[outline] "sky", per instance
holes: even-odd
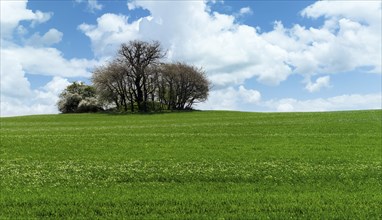
[[[1,103],[0,116],[43,114],[56,114],[58,96],[66,86],[75,81],[90,83],[92,70],[112,59],[121,44],[132,40],[159,41],[167,54],[163,61],[168,62],[180,61],[203,68],[212,84],[208,100],[195,106],[199,110],[229,110],[263,112],[318,111],[382,109],[382,68],[381,1],[286,1],[259,1],[181,0],[163,1],[67,0],[53,1],[21,0],[0,0],[1,16]]]

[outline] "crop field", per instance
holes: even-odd
[[[71,218],[179,219],[374,219],[382,219],[382,110],[310,113],[255,113],[212,111],[140,115],[86,114],[52,115],[1,118],[0,176],[1,180],[0,219],[50,218],[55,219]]]

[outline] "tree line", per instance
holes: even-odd
[[[191,109],[195,103],[204,102],[207,98],[210,87],[210,83],[207,79],[205,72],[200,68],[182,62],[170,63],[165,63],[161,62],[165,55],[159,42],[131,41],[129,43],[121,45],[115,58],[106,64],[95,68],[91,78],[92,85],[86,85],[82,83],[74,83],[68,86],[60,95],[58,106],[59,110],[64,113],[97,111],[111,109],[127,112],[146,112],[168,110],[186,110]]]

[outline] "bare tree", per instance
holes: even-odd
[[[107,104],[113,102],[116,106],[118,110],[122,108],[127,111],[130,103],[130,110],[134,112],[134,100],[132,84],[128,75],[129,70],[121,63],[116,59],[105,66],[97,67],[93,72],[92,81],[101,100],[102,101]]]
[[[142,41],[132,41],[127,44],[122,44],[118,52],[118,60],[123,63],[126,67],[131,70],[128,76],[132,80],[134,97],[137,104],[139,112],[147,112],[148,110],[147,102],[148,102],[150,88],[148,88],[150,75],[151,71],[148,71],[150,67],[158,64],[161,58],[165,57],[165,53],[163,53],[159,42],[154,42],[150,43]]]
[[[163,64],[161,70],[161,82],[159,83],[160,87],[158,94],[162,102],[166,105],[169,110],[175,110],[191,109],[193,104],[204,101],[207,99],[210,86],[210,82],[208,81],[204,71],[202,69],[191,66],[184,63],[177,63],[173,64]]]

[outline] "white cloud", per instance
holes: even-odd
[[[97,25],[82,24],[78,27],[91,39],[94,53],[98,56],[110,56],[121,43],[138,38],[145,40],[160,40],[164,48],[168,48],[168,60],[183,60],[205,68],[213,80],[218,79],[215,84],[229,86],[242,83],[247,79],[257,77],[259,81],[269,84],[277,84],[286,79],[291,72],[289,65],[285,63],[287,52],[276,45],[270,44],[261,38],[253,27],[235,24],[235,16],[222,14],[215,12],[210,12],[205,2],[201,1],[135,1],[128,4],[130,9],[141,7],[149,10],[151,15],[131,23],[127,23],[127,17],[122,15],[106,14],[97,19]]]
[[[261,93],[255,90],[247,89],[243,86],[241,85],[239,88],[238,92],[238,96],[242,99],[242,102],[247,103],[254,104],[259,102],[261,98]]]
[[[65,87],[69,84],[68,80],[60,77],[55,77],[43,87],[38,89],[31,90],[29,83],[19,84],[15,83],[19,79],[24,79],[19,75],[17,76],[13,76],[13,79],[4,83],[7,87],[1,87],[1,96],[0,115],[1,117],[8,116],[24,115],[39,114],[54,114],[58,113],[58,110],[56,104],[58,100],[58,96]],[[13,85],[14,87],[9,87]],[[3,86],[3,80],[2,83]]]
[[[50,106],[54,106],[55,108],[55,112],[58,112],[57,108],[55,104],[56,104],[59,98],[59,94],[70,84],[68,80],[66,78],[56,77],[52,77],[54,78],[43,87],[39,89],[33,90],[34,98],[35,99],[37,103],[44,105]]]
[[[35,19],[32,20],[31,26],[34,27],[39,24],[47,22],[53,15],[53,13],[49,12],[48,13],[44,13],[40,11],[36,11],[35,15]]]
[[[305,88],[306,89],[310,92],[316,92],[320,90],[322,88],[329,87],[330,85],[330,76],[325,76],[317,78],[315,82],[313,83],[309,80]]]
[[[88,6],[91,12],[92,10],[93,12],[97,10],[102,10],[103,6],[103,5],[100,4],[96,1],[98,0],[88,0]]]
[[[353,6],[344,7],[337,12],[328,6],[338,7],[338,4],[353,4],[353,2],[338,3],[325,2],[326,7],[319,7],[314,4],[303,11],[302,15],[309,17],[325,16],[327,23],[322,28],[308,28],[296,25],[289,29],[284,27],[281,22],[276,22],[274,30],[259,34],[255,27],[236,23],[234,16],[212,12],[204,1],[129,1],[128,6],[131,11],[139,7],[149,10],[151,15],[131,23],[127,22],[127,17],[122,15],[106,14],[99,18],[96,25],[82,24],[79,28],[91,39],[93,50],[97,56],[113,55],[120,43],[139,38],[145,40],[160,40],[164,48],[168,48],[168,60],[181,60],[204,67],[213,83],[219,86],[230,86],[239,85],[250,79],[255,78],[260,82],[267,84],[275,85],[287,79],[293,72],[308,77],[318,74],[330,74],[349,71],[364,67],[372,67],[374,72],[380,73],[381,66],[380,29],[380,25],[378,8],[379,4],[371,4],[355,2]],[[364,8],[369,8],[372,15],[365,13],[350,17],[354,8],[360,5]],[[363,20],[373,22],[373,26],[362,23]],[[333,29],[327,25],[330,21],[337,29]],[[249,12],[250,8],[243,8],[241,12]],[[351,20],[345,17],[357,18],[359,20]]]
[[[68,80],[64,78],[56,76],[42,88],[44,89],[44,90],[56,96],[58,95],[70,84]]]
[[[381,73],[381,65],[382,53],[380,45],[382,43],[380,38],[381,30],[347,19],[343,18],[334,22],[339,27],[335,30],[331,30],[325,27],[320,29],[302,27],[297,25],[290,29],[286,29],[282,26],[278,24],[273,32],[264,33],[263,36],[268,42],[279,46],[287,52],[287,63],[294,67],[294,72],[303,75],[309,76],[315,74],[331,74],[350,71],[364,67],[372,67],[375,73]]]
[[[17,30],[17,34],[21,36],[28,34],[29,31],[23,26],[21,25],[19,25],[16,30]]]
[[[289,102],[298,102],[293,99],[284,99],[280,101],[277,105],[276,111],[281,112],[293,112],[294,110],[293,104]]]
[[[331,18],[335,17],[342,18],[348,18],[356,21],[365,22],[372,24],[376,23],[377,24],[381,22],[381,11],[382,3],[379,1],[353,1],[349,2],[345,1],[329,1],[318,1],[304,9],[301,13],[301,15],[312,18],[317,18],[323,16],[327,18]]]
[[[93,13],[97,11],[102,10],[103,6],[102,4],[98,3],[98,1],[96,0],[74,0],[78,3],[81,3],[86,2],[87,4],[87,9],[88,11]]]
[[[232,87],[228,87],[228,88],[217,90],[210,91],[209,96],[207,101],[202,103],[198,103],[195,108],[206,110],[235,110],[239,108],[237,101],[237,96],[236,98],[237,91]]]
[[[31,26],[48,21],[51,17],[53,13],[46,13],[39,11],[34,12],[26,8],[27,4],[27,0],[20,0],[18,1],[0,1],[0,5],[1,17],[0,21],[1,29],[1,38],[10,38],[12,34],[14,29],[18,26],[20,21],[30,21],[32,22]]]
[[[20,98],[28,96],[29,92],[30,84],[28,80],[25,76],[25,72],[22,66],[19,62],[17,58],[5,53],[1,49],[1,77],[0,86],[1,96],[8,96],[16,98]]]
[[[80,59],[75,58],[68,60],[63,57],[60,51],[54,48],[47,48],[49,47],[39,48],[32,47],[26,46],[28,47],[17,47],[7,48],[1,49],[2,57],[12,57],[18,65],[22,66],[22,69],[30,74],[46,75],[51,76],[74,77],[90,77],[90,71],[98,62],[94,60]],[[6,70],[1,71],[2,78],[4,74],[5,75],[9,75],[13,74],[12,71]]]
[[[1,86],[0,90],[1,96],[1,104],[0,116],[6,116],[31,114],[58,113],[56,103],[58,98],[58,94],[68,85],[68,80],[58,76],[68,76],[89,75],[86,66],[87,61],[70,60],[70,61],[65,60],[57,50],[52,48],[38,48],[27,47],[23,48],[13,48],[1,49]],[[54,78],[43,87],[32,91],[30,83],[25,75],[26,72],[31,73],[50,75]]]
[[[54,48],[13,47],[1,49],[1,86],[0,90],[1,96],[1,106],[0,115],[3,116],[57,113],[58,111],[56,105],[59,93],[70,83],[65,77],[90,76],[89,69],[95,65],[97,61],[91,61],[84,59],[74,59],[68,60],[64,59],[59,51]],[[53,77],[51,81],[41,88],[32,90],[30,83],[25,75],[26,72],[32,74],[45,75]]]
[[[240,86],[238,89],[231,87],[211,91],[208,101],[204,103],[200,103],[195,106],[199,109],[208,110],[230,110],[253,111],[257,111],[260,109],[273,112],[300,112],[323,111],[354,110],[371,109],[382,109],[382,93],[370,94],[353,94],[343,95],[326,98],[322,98],[302,100],[291,98],[265,100],[261,100],[261,96],[260,92]]]
[[[291,112],[292,111],[304,112],[315,111],[325,111],[348,110],[375,109],[382,109],[382,94],[380,93],[378,94],[364,94],[366,95],[356,94],[344,95],[327,98],[326,99],[322,98],[307,100],[299,100],[291,98],[278,100],[272,100],[260,104],[267,107],[271,111]]]
[[[0,112],[0,116],[3,117],[17,116],[26,115],[47,114],[56,114],[58,113],[57,108],[56,106],[51,104],[47,105],[41,104],[38,101],[34,100],[35,102],[29,105],[27,104],[25,100],[2,98]]]
[[[26,44],[29,45],[37,47],[48,46],[50,46],[58,43],[61,42],[63,34],[63,33],[53,28],[54,29],[51,29],[42,36],[38,33],[33,34],[30,38],[26,40]]]
[[[210,92],[208,100],[206,102],[197,104],[196,107],[201,109],[214,110],[243,110],[242,103],[248,104],[253,107],[261,101],[261,95],[259,91],[250,89],[247,89],[242,85],[237,89],[230,87],[222,89],[214,90]]]
[[[293,31],[292,35],[297,39],[310,39],[311,46],[306,48],[303,54],[300,55],[296,54],[291,60],[292,64],[297,59],[302,60],[304,55],[309,55],[315,64],[311,70],[320,73],[333,73],[350,71],[362,67],[373,67],[372,72],[381,74],[381,62],[382,58],[381,41],[381,24],[382,20],[381,13],[381,7],[382,3],[379,1],[318,1],[305,9],[300,13],[304,16],[311,18],[316,18],[324,16],[326,20],[322,29],[307,29],[299,27],[300,31]],[[315,36],[320,36],[320,40],[315,39]]]
[[[127,4],[129,10],[134,10],[138,8],[139,8],[136,3],[135,1],[128,1]]]
[[[33,28],[33,26],[51,19],[52,13],[45,13],[38,11],[34,12],[26,8],[27,6],[26,1],[1,1],[1,59],[0,106],[0,115],[5,116],[31,114],[58,113],[56,103],[58,98],[58,94],[68,85],[68,81],[65,77],[86,77],[90,76],[90,70],[100,61],[83,59],[66,59],[58,49],[47,46],[61,42],[63,34],[56,29],[52,28],[42,36],[38,33],[34,33],[29,39],[25,40],[26,46],[21,46],[11,40],[15,29],[22,38]],[[31,74],[52,76],[52,80],[43,87],[36,89],[32,89],[29,81],[25,74]],[[19,25],[20,21],[26,21],[32,21],[30,26]]]
[[[244,15],[249,15],[253,14],[253,12],[251,8],[249,7],[244,7],[240,9],[239,14],[243,16]]]
[[[138,34],[138,26],[139,22],[135,22],[131,24],[128,23],[128,17],[121,15],[109,14],[105,14],[97,19],[97,25],[81,24],[78,28],[88,36],[92,41],[92,48],[95,55],[99,57],[111,56],[115,55],[116,51],[121,43],[137,38]]]

